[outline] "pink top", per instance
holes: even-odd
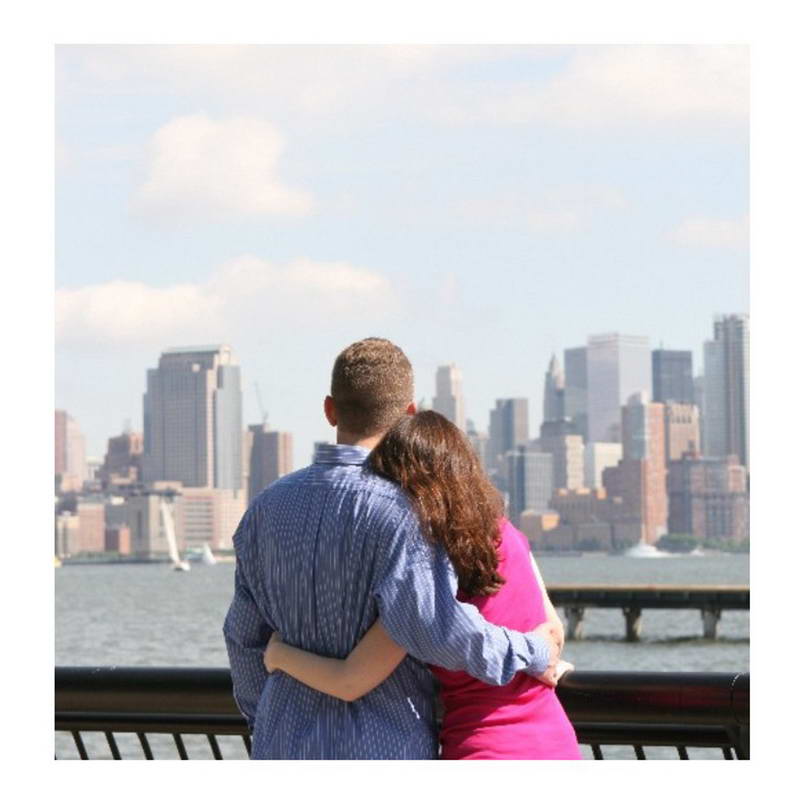
[[[463,672],[455,672],[429,665],[441,684],[441,694],[445,712],[440,734],[442,759],[581,759],[574,730],[553,689],[521,671],[505,686],[488,685]],[[459,592],[457,599],[474,604],[488,621],[521,632],[528,632],[547,619],[543,599],[532,565],[528,541],[507,519],[500,522],[502,539],[499,548],[499,573],[507,580],[496,594],[486,597],[468,597]]]

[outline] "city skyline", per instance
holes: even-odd
[[[320,410],[335,355],[350,342],[372,335],[386,336],[404,348],[417,372],[416,398],[433,399],[435,367],[456,362],[464,375],[465,414],[485,430],[486,413],[497,397],[529,397],[532,427],[541,418],[541,375],[551,355],[584,340],[586,333],[619,328],[676,350],[692,350],[699,364],[709,316],[748,305],[748,48],[695,46],[160,46],[70,45],[56,47],[56,404],[81,421],[90,454],[97,457],[125,418],[141,429],[141,375],[164,347],[226,341],[239,356],[243,369],[243,419],[258,422],[257,383],[274,427],[295,432],[295,464],[306,463],[315,441],[333,438]]]

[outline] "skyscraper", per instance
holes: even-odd
[[[248,475],[248,502],[252,501],[259,492],[276,480],[292,471],[293,467],[293,446],[291,433],[270,430],[265,424],[255,424],[248,427],[248,448],[249,452]]]
[[[737,455],[741,464],[748,467],[749,460],[749,314],[733,314],[717,317],[714,321],[714,339],[704,343],[703,418],[703,441],[704,453],[711,457],[722,457],[732,454]]]
[[[585,442],[588,438],[588,386],[587,363],[587,348],[584,346],[564,349],[564,410],[565,416],[573,421],[577,433],[583,436]]]
[[[669,462],[681,459],[684,454],[691,453],[696,455],[700,453],[700,426],[698,409],[695,405],[670,402],[664,403],[665,443],[665,460],[669,469]]]
[[[158,368],[147,370],[147,390],[144,396],[144,448],[142,464],[144,482],[179,481],[186,487],[207,487],[237,491],[242,489],[242,407],[240,369],[234,362],[230,347],[225,345],[202,347],[172,348],[161,354]]]
[[[439,412],[463,431],[465,427],[465,415],[461,371],[453,364],[438,367],[436,374],[436,394],[433,400],[433,410]]]
[[[621,494],[626,512],[636,516],[641,522],[642,540],[650,545],[666,532],[668,515],[664,435],[664,405],[659,403],[648,403],[646,393],[638,393],[631,396],[622,410],[622,432],[623,458],[618,467],[621,486]]]
[[[652,351],[652,401],[665,403],[671,401],[678,403],[689,404],[695,403],[694,392],[694,384],[691,351],[658,349]]]
[[[565,383],[564,374],[554,353],[545,375],[543,409],[543,422],[562,420],[565,416]]]
[[[508,515],[513,524],[518,525],[522,511],[529,510],[540,512],[547,509],[553,492],[552,478],[553,474],[552,454],[534,451],[524,446],[520,446],[505,454],[506,482],[508,489]]]
[[[585,444],[584,457],[584,482],[586,487],[590,489],[600,489],[603,485],[603,471],[610,467],[616,467],[622,458],[622,444],[609,442],[590,442]]]
[[[77,422],[65,410],[55,410],[54,418],[55,454],[55,473],[59,490],[63,492],[80,491],[88,476],[85,439]]]
[[[527,443],[529,436],[529,421],[528,402],[527,398],[496,399],[495,409],[490,410],[489,441],[489,469],[497,467],[497,460],[509,451]]]
[[[552,456],[553,472],[553,489],[581,489],[584,484],[584,443],[581,436],[573,432],[572,423],[563,419],[558,421],[544,421],[540,427],[539,446],[542,452],[548,453]]]
[[[631,395],[641,392],[650,393],[652,372],[651,357],[647,337],[612,333],[589,337],[587,350],[588,418],[589,439],[593,441],[620,442],[621,407]]]

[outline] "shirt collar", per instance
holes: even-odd
[[[370,450],[364,447],[352,445],[328,444],[323,444],[318,446],[314,461],[315,464],[360,465],[364,463],[370,452]]]

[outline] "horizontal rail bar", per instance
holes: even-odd
[[[587,607],[617,608],[624,606],[655,609],[695,608],[699,609],[711,607],[726,610],[750,610],[750,592],[748,586],[675,586],[653,585],[585,585],[551,584],[548,588],[548,595],[555,606],[571,605]]]

